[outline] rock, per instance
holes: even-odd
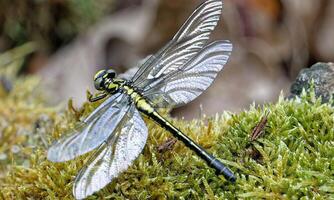
[[[317,97],[322,97],[322,102],[325,103],[329,101],[331,96],[332,97],[334,98],[334,63],[319,63],[315,64],[309,68],[301,70],[299,74],[294,82],[291,86],[290,90],[292,95],[289,97],[292,97],[296,95],[299,96],[304,88],[306,89],[306,90],[310,88],[311,81],[313,78],[314,82],[314,87],[315,93]]]

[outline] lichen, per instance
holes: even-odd
[[[87,199],[238,199],[327,199],[334,198],[334,150],[333,146],[334,136],[334,118],[333,99],[327,104],[322,104],[320,99],[316,98],[312,89],[309,93],[304,91],[300,98],[288,100],[281,95],[278,101],[261,106],[251,105],[249,109],[239,113],[224,112],[210,117],[206,116],[189,121],[171,118],[166,111],[162,111],[169,120],[233,170],[238,178],[234,185],[226,181],[223,176],[219,176],[191,151],[184,146],[181,142],[177,142],[172,149],[160,154],[157,147],[172,136],[149,119],[144,119],[149,129],[149,136],[145,149],[131,167],[105,188]],[[73,181],[77,173],[87,161],[90,154],[82,156],[74,160],[63,163],[52,163],[46,159],[47,146],[54,140],[72,128],[76,122],[89,114],[99,103],[86,103],[80,108],[74,109],[70,100],[67,109],[48,107],[40,96],[40,92],[33,92],[37,82],[35,77],[21,77],[14,80],[14,87],[8,94],[1,97],[0,102],[0,153],[3,157],[0,161],[0,199],[73,199],[72,192]],[[252,130],[266,111],[270,111],[263,135],[255,141],[251,142],[250,137]],[[13,147],[18,147],[19,151],[13,152]]]

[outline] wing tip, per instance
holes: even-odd
[[[210,33],[214,30],[220,19],[222,11],[223,5],[223,4],[222,0],[207,0],[200,4],[191,14],[183,24],[176,34],[174,35],[173,39],[178,41],[180,39],[184,36],[183,30],[188,28],[185,28],[191,26],[194,19],[198,19],[203,18],[201,19],[212,24],[211,25],[206,31],[203,31],[203,33]],[[214,13],[214,15],[210,17],[208,17],[208,13]],[[203,16],[207,16],[207,17],[203,17]]]
[[[74,197],[76,198],[74,199],[83,199],[90,195],[91,194],[84,193],[83,191],[76,189],[78,188],[76,183],[75,181],[72,192]]]
[[[208,4],[209,8],[214,8],[218,9],[219,15],[222,13],[223,5],[223,1],[221,0],[208,0],[206,1],[202,4],[205,8],[206,4],[207,6]]]
[[[222,5],[223,4],[223,0],[205,0],[207,1],[203,2],[203,4],[207,4],[205,3],[209,4],[214,3],[221,4]]]
[[[105,181],[100,181],[93,183],[89,184],[88,185],[86,180],[88,179],[87,177],[83,177],[82,173],[86,172],[84,167],[83,169],[81,169],[79,173],[76,177],[74,181],[73,190],[72,188],[72,193],[76,200],[77,199],[84,199],[90,196],[99,191],[103,188],[107,186],[112,180],[113,179],[109,179]]]
[[[56,162],[65,162],[70,160],[73,159],[72,157],[68,156],[64,156],[61,152],[57,147],[56,145],[53,145],[48,149],[47,154],[47,158],[49,161]]]
[[[50,161],[55,162],[59,162],[58,160],[60,159],[57,157],[60,157],[56,154],[58,154],[57,151],[56,152],[54,146],[52,146],[48,149],[47,154],[47,159]]]
[[[215,15],[218,15],[220,18],[220,16],[222,12],[223,7],[223,3],[222,0],[208,0],[204,2],[198,6],[194,12],[194,13],[198,10],[206,10],[212,12],[210,13],[215,12]],[[214,11],[212,10],[213,8],[214,10]]]

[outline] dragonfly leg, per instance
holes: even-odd
[[[102,99],[106,97],[108,94],[104,92],[98,93],[94,95],[92,95],[92,94],[88,92],[87,95],[87,97],[90,102],[94,102]]]

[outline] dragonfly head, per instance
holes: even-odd
[[[97,90],[105,90],[109,88],[112,83],[113,85],[113,78],[117,77],[116,76],[116,72],[114,70],[110,69],[106,70],[101,70],[96,73],[94,77],[94,85]]]

